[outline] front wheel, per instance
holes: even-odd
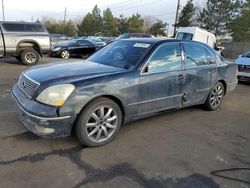
[[[84,145],[92,147],[95,147],[107,144],[114,139],[114,138],[118,133],[122,123],[122,114],[119,106],[113,101],[107,98],[102,97],[95,100],[90,103],[82,112],[79,117],[75,126],[75,134],[79,141]]]
[[[205,104],[205,108],[208,110],[213,111],[217,109],[218,109],[221,104],[225,94],[225,88],[224,86],[221,82],[217,82],[210,92],[207,99]]]

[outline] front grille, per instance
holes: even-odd
[[[250,65],[238,65],[238,70],[239,72],[243,72],[250,73]]]
[[[32,97],[34,94],[39,85],[40,84],[36,82],[27,77],[25,74],[21,74],[20,79],[19,77],[18,85],[20,89],[24,92],[27,97],[32,98]]]

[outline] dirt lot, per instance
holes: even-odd
[[[236,90],[226,96],[223,104],[217,112],[208,112],[199,107],[194,107],[177,111],[166,113],[125,125],[116,139],[111,143],[105,146],[97,148],[86,148],[82,146],[73,137],[52,140],[40,138],[27,131],[18,120],[12,107],[10,98],[12,85],[16,82],[19,75],[26,67],[18,64],[15,59],[1,59],[0,68],[0,187],[6,188],[39,187],[140,187],[201,188],[216,188],[220,187],[231,188],[246,188],[250,185],[213,176],[211,172],[217,170],[233,168],[250,168],[250,84],[239,84]],[[250,181],[250,171],[244,171],[224,172],[225,175]],[[41,63],[46,63],[62,60],[53,58],[44,58]],[[76,58],[69,61],[76,61]]]

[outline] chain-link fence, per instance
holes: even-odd
[[[238,56],[245,53],[246,52],[250,51],[250,43],[248,42],[233,42],[229,43],[223,43],[222,46],[226,48],[223,51],[224,56],[225,54],[225,58],[232,59],[237,59]]]

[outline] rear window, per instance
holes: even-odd
[[[25,31],[30,32],[43,32],[44,30],[44,29],[41,25],[35,24],[25,24]]]
[[[4,23],[3,26],[6,31],[13,32],[43,32],[44,30],[44,29],[41,25],[37,24],[25,24],[9,23]]]
[[[183,40],[192,40],[193,38],[193,34],[187,33],[179,32],[177,35],[176,39]]]

